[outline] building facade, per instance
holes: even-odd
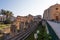
[[[0,15],[0,21],[5,21],[6,19],[6,15]]]
[[[43,19],[47,20],[51,20],[60,21],[60,4],[56,4],[49,7],[49,8],[45,10],[43,15]]]
[[[33,20],[33,16],[31,15],[27,15],[29,16],[17,16],[15,20],[13,21],[12,25],[15,25],[17,30],[23,30],[28,28],[29,27],[28,24],[30,24]]]

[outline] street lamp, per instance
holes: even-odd
[[[37,30],[37,34],[39,34],[39,30]]]
[[[34,35],[34,39],[37,40],[38,38],[38,36],[36,32]]]

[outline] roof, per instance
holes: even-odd
[[[60,23],[55,22],[47,21],[50,25],[51,27],[59,38],[60,40]]]

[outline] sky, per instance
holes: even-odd
[[[19,16],[17,15],[24,16],[25,16],[29,14],[36,16],[37,15],[42,15],[43,17],[44,10],[48,8],[52,5],[56,4],[56,3],[60,4],[60,0],[0,0],[0,9],[8,10],[13,12],[14,16]]]

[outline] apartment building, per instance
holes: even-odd
[[[51,20],[60,21],[60,4],[56,4],[49,7],[49,8],[44,11],[43,18],[46,20]]]

